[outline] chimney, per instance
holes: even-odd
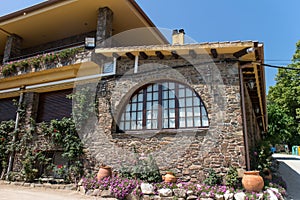
[[[183,29],[180,29],[179,32],[176,28],[174,31],[173,29],[172,38],[172,45],[184,45],[185,41],[184,42],[184,37],[185,33]]]

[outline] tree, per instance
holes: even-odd
[[[276,85],[270,88],[268,96],[268,107],[269,129],[269,136],[278,138],[282,142],[288,143],[290,145],[300,145],[300,41],[298,41],[296,45],[296,51],[293,56],[292,63],[286,67],[291,68],[295,69],[279,69],[276,78]]]

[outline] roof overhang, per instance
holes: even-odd
[[[53,0],[49,0],[31,7],[0,17],[0,55],[3,55],[7,36],[15,34],[23,38],[22,50],[23,49],[43,44],[83,33],[91,32],[96,30],[98,9],[102,7],[109,7],[113,12],[113,35],[129,30],[144,27],[156,27],[136,3],[134,0]],[[163,36],[159,32],[152,29],[150,38],[157,44],[163,44],[167,42]]]

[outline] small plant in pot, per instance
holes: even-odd
[[[163,179],[165,183],[174,183],[178,180],[177,179],[173,171],[167,171],[165,176],[162,176],[162,180]]]

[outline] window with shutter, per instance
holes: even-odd
[[[12,98],[0,99],[0,121],[16,120],[15,119],[17,110],[17,106],[16,105],[15,106],[13,101],[14,99],[18,101],[18,97],[14,97],[16,98]]]
[[[67,89],[69,90],[63,90],[51,92],[44,93],[40,93],[39,98],[39,103],[37,117],[37,122],[39,123],[44,121],[47,122],[51,121],[52,119],[56,119],[60,120],[64,117],[70,117],[72,112],[72,100],[65,97],[68,95],[72,93],[72,89]]]

